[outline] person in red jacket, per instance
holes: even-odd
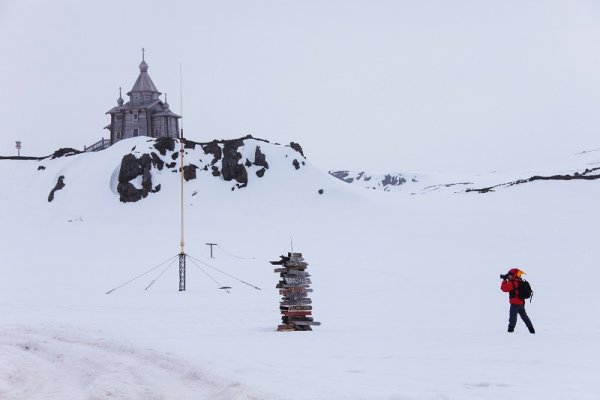
[[[509,300],[510,306],[509,319],[508,332],[514,332],[517,320],[517,314],[519,315],[528,328],[530,333],[534,334],[535,330],[532,323],[525,310],[525,301],[518,296],[518,290],[519,286],[522,281],[521,276],[525,273],[522,271],[513,267],[507,274],[502,276],[503,280],[501,284],[501,291],[509,293]]]

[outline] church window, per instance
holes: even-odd
[[[136,112],[133,116],[134,120],[138,120],[138,115]]]
[[[136,137],[139,135],[139,129],[137,128],[136,127],[133,131],[133,136]]]
[[[117,132],[116,137],[117,140],[121,140],[121,132],[119,132],[121,131]]]

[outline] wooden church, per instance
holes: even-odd
[[[144,58],[144,50],[142,50],[142,61],[139,66],[140,73],[132,88],[127,94],[129,101],[125,103],[121,94],[121,88],[119,88],[119,97],[117,101],[117,106],[109,110],[106,114],[110,114],[111,122],[105,129],[109,129],[111,145],[122,139],[139,136],[160,137],[179,137],[179,116],[171,111],[165,95],[165,102],[159,98],[162,93],[158,91],[148,73],[148,66]]]

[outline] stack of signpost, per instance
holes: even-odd
[[[278,326],[278,331],[312,331],[311,326],[317,326],[321,323],[313,321],[312,314],[312,300],[308,297],[308,293],[313,291],[310,287],[311,282],[310,275],[306,270],[308,265],[304,260],[301,253],[288,253],[287,257],[282,255],[280,261],[271,261],[270,263],[274,265],[282,265],[273,271],[280,274],[281,279],[277,285],[279,292],[282,297],[280,308],[283,323]]]

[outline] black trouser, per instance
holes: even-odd
[[[525,310],[525,305],[517,305],[511,304],[510,306],[508,330],[513,331],[515,327],[517,320],[517,313],[526,325],[530,332],[534,333],[534,329],[532,323],[527,314]]]

